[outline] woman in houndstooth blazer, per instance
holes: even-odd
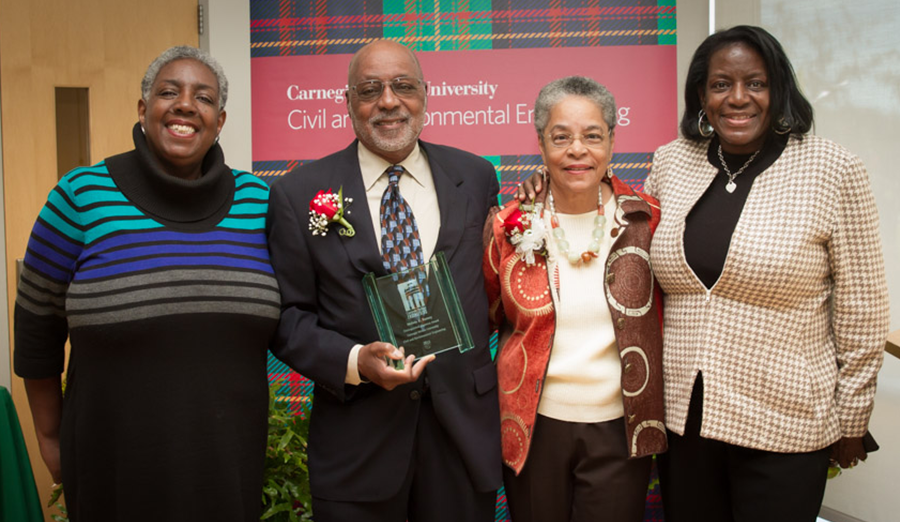
[[[812,107],[799,91],[791,64],[777,40],[761,28],[741,26],[709,36],[696,51],[688,72],[681,138],[658,149],[644,190],[659,199],[663,213],[651,249],[651,264],[664,292],[664,374],[669,453],[660,457],[662,490],[667,522],[730,521],[815,521],[822,501],[829,462],[848,468],[867,457],[862,442],[870,416],[889,321],[887,292],[875,201],[864,166],[854,154],[825,139],[807,134],[813,123]]]

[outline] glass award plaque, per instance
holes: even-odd
[[[422,266],[388,275],[377,277],[371,272],[363,278],[364,289],[376,324],[380,340],[404,348],[406,355],[415,355],[416,359],[429,355],[455,349],[463,352],[473,349],[474,345],[450,271],[443,253],[438,251],[431,261]]]

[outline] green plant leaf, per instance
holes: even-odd
[[[261,517],[261,520],[266,520],[277,514],[291,511],[293,508],[293,504],[290,502],[286,502],[278,504],[272,506],[267,510],[264,513]]]
[[[287,446],[290,442],[294,435],[291,431],[287,431],[281,438],[277,446],[277,451],[283,451]]]
[[[263,504],[263,519],[269,522],[310,521],[312,512],[309,485],[306,449],[309,430],[309,416],[307,411],[298,415],[294,408],[298,404],[278,396],[284,393],[285,379],[271,382],[269,408],[269,430],[266,451],[265,474],[265,485],[261,496]]]

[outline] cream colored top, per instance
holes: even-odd
[[[573,265],[557,254],[555,242],[551,239],[548,248],[555,259],[555,268],[551,265],[551,274],[558,274],[559,292],[555,294],[556,326],[554,339],[538,413],[551,418],[571,422],[602,422],[622,417],[624,413],[621,391],[621,365],[611,315],[603,292],[606,260],[614,240],[611,235],[616,207],[614,198],[610,198],[604,209],[607,221],[600,245],[599,257],[586,264]],[[586,250],[592,236],[596,211],[583,214],[558,214],[560,225],[564,230],[572,251],[581,252]],[[549,231],[549,212],[545,212],[546,225]]]

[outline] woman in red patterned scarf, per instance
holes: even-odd
[[[652,454],[666,450],[662,399],[660,297],[649,266],[649,244],[660,215],[656,199],[637,193],[613,175],[609,165],[615,141],[616,106],[613,96],[595,80],[570,76],[550,83],[541,90],[535,105],[534,118],[548,191],[545,204],[528,205],[513,201],[487,222],[491,232],[483,263],[492,321],[501,331],[501,346],[497,357],[505,483],[512,518],[517,522],[585,520],[620,522],[642,522]]]

